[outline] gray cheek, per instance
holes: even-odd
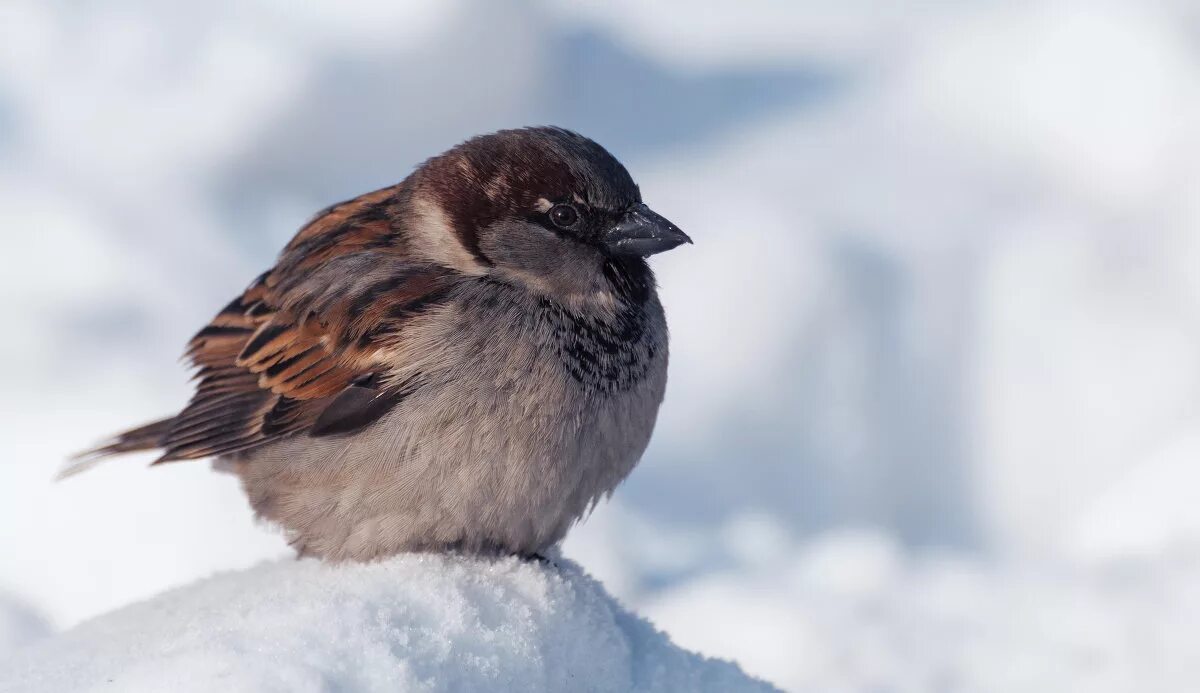
[[[568,239],[538,225],[510,222],[493,225],[480,234],[480,245],[484,252],[495,264],[498,269],[536,282],[538,286],[556,293],[577,293],[599,288],[603,279],[601,270],[602,256],[597,249]]]
[[[556,246],[561,240],[552,232],[537,225],[514,222],[499,222],[481,231],[479,235],[481,249],[499,266],[516,269],[541,269],[548,266],[556,251]]]

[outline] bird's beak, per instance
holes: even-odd
[[[643,257],[669,250],[685,243],[692,243],[691,239],[670,221],[651,210],[647,205],[640,203],[630,208],[613,227],[604,233],[601,242],[610,254]]]

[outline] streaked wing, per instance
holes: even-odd
[[[311,429],[319,420],[323,423],[315,433],[342,433],[372,421],[386,411],[393,394],[379,389],[378,374],[388,366],[377,359],[382,347],[402,340],[406,323],[444,302],[456,278],[449,269],[409,261],[387,215],[388,191],[379,191],[328,209],[307,225],[283,252],[275,269],[259,277],[242,295],[224,308],[189,344],[186,355],[198,369],[196,393],[185,409],[171,421],[158,446],[165,450],[159,461],[199,458],[242,450]]]

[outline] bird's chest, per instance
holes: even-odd
[[[617,455],[622,461],[639,454],[649,436],[665,384],[667,354],[665,321],[657,301],[623,310],[588,312],[571,310],[553,301],[500,293],[464,301],[456,318],[452,332],[431,333],[428,354],[438,354],[437,360],[421,371],[427,385],[403,404],[397,418],[405,428],[403,438],[420,441],[437,440],[437,453],[460,459],[481,459],[491,469],[512,461],[534,460],[538,464],[563,463],[587,467],[596,453]]]

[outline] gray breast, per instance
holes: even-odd
[[[586,314],[517,290],[469,286],[439,314],[415,322],[401,374],[420,379],[422,386],[369,428],[350,435],[315,438],[300,436],[229,458],[229,465],[240,477],[258,514],[282,526],[301,552],[333,559],[365,560],[402,551],[453,548],[472,552],[535,553],[560,540],[572,523],[627,476],[647,445],[665,386],[667,353],[665,319],[652,292],[642,307]]]

